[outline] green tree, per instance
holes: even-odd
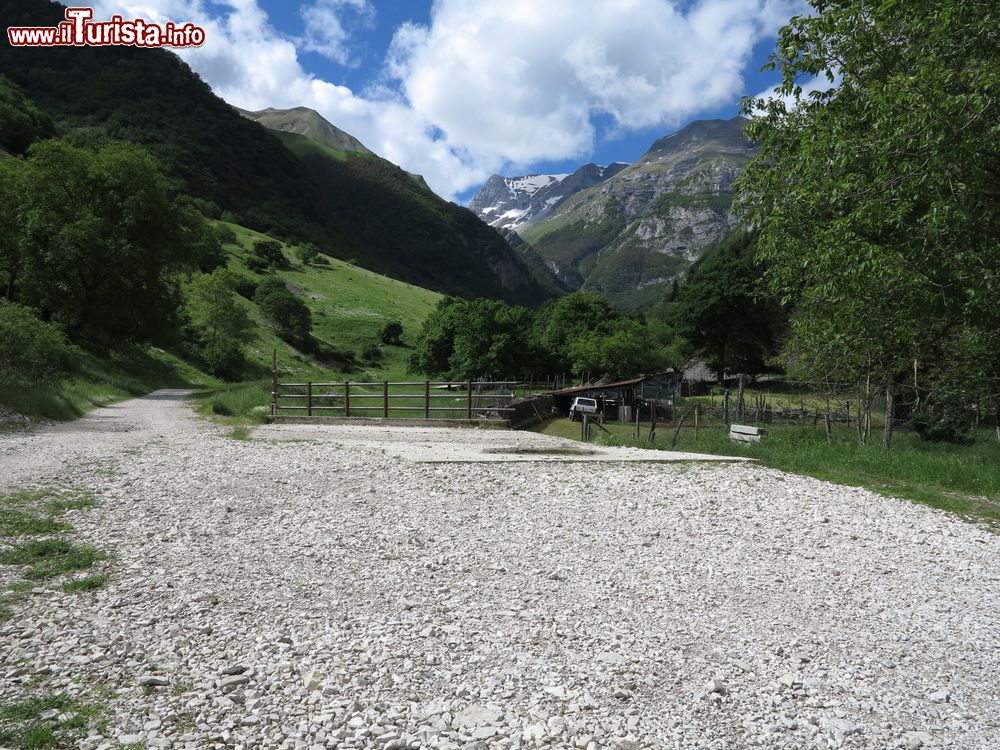
[[[379,339],[383,344],[400,346],[403,327],[401,321],[390,321],[383,325],[379,333]]]
[[[62,327],[73,341],[88,340],[112,343],[151,339],[168,333],[180,300],[178,274],[199,262],[206,232],[203,218],[180,198],[151,155],[135,145],[108,142],[77,146],[57,138],[32,144],[22,166],[0,168],[0,195],[11,196],[13,223],[0,222],[0,231],[15,237],[3,254],[7,296],[38,311],[41,317]]]
[[[573,368],[573,356],[570,351],[572,342],[579,338],[588,336],[622,315],[604,296],[593,292],[575,292],[547,302],[539,309],[536,316],[533,335],[545,358],[545,370],[552,372],[580,371]]]
[[[218,269],[211,273],[199,276],[192,283],[189,295],[189,308],[192,321],[197,327],[202,346],[202,357],[211,373],[232,379],[240,374],[245,362],[243,347],[252,337],[253,323],[246,309],[239,301],[235,292],[237,280],[235,276],[225,269]]]
[[[4,76],[0,76],[0,148],[11,153],[23,154],[33,141],[56,136],[55,128],[49,116],[38,109],[32,102],[25,98],[19,89]]]
[[[272,292],[265,297],[260,304],[261,311],[273,326],[277,334],[284,340],[300,348],[308,349],[312,347],[311,332],[312,323],[310,310],[304,302],[287,290]]]
[[[296,254],[303,265],[310,265],[318,261],[321,254],[319,248],[310,241],[296,247]]]
[[[287,261],[283,253],[279,243],[273,240],[260,240],[254,243],[252,256],[256,261],[266,267],[281,268],[287,266]]]
[[[781,72],[780,99],[744,101],[748,136],[761,144],[760,153],[738,182],[739,208],[745,218],[760,229],[758,252],[767,263],[770,287],[796,305],[788,351],[802,370],[818,377],[862,379],[885,385],[892,401],[896,380],[917,361],[937,378],[975,351],[961,349],[959,330],[1000,328],[1000,199],[999,98],[1000,80],[1000,6],[990,0],[942,0],[901,3],[860,0],[815,1],[813,16],[795,18],[781,31],[772,65]],[[827,78],[828,88],[804,95],[801,81],[811,77]],[[982,359],[973,369],[985,376],[991,363]],[[887,447],[891,439],[891,421],[883,439]]]
[[[649,374],[662,369],[667,363],[661,347],[651,343],[648,328],[638,320],[626,317],[617,318],[595,330],[579,334],[567,344],[572,372],[615,377],[629,377],[644,373]]]
[[[287,292],[288,288],[286,282],[278,276],[268,276],[257,285],[253,294],[253,302],[259,306],[262,305],[264,299],[274,292]]]
[[[773,300],[761,296],[756,292],[761,273],[753,260],[753,237],[749,233],[736,232],[719,245],[712,248],[689,271],[685,283],[679,287],[672,302],[667,305],[665,315],[676,333],[692,345],[696,354],[701,355],[721,379],[728,370],[755,375],[766,369],[767,361],[776,351],[783,320],[780,308]]]
[[[418,337],[410,363],[411,370],[431,376],[455,379],[519,377],[536,372],[537,359],[531,337],[532,314],[527,308],[511,306],[497,300],[444,298],[426,320]]]
[[[66,368],[70,360],[70,350],[61,331],[51,325],[40,320],[26,307],[0,299],[0,383],[21,382],[32,382],[45,379]]]

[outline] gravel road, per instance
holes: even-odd
[[[230,439],[225,429],[194,417],[181,391],[165,391],[97,411],[81,421],[0,437],[0,482],[8,487],[67,483],[96,490],[99,506],[70,513],[76,539],[111,552],[109,586],[93,593],[65,595],[57,584],[38,590],[0,630],[0,703],[41,689],[107,697],[107,736],[91,735],[81,745],[89,750],[139,742],[148,748],[520,747],[617,748],[1000,748],[1000,536],[923,507],[750,464],[547,461],[432,463],[413,461],[387,444],[363,430],[260,428],[249,442]],[[445,442],[509,448],[518,437],[501,431],[437,432]]]

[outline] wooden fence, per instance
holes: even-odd
[[[272,381],[271,412],[272,417],[314,417],[445,420],[457,421],[506,422],[513,411],[513,381],[480,381],[446,382],[441,381],[383,382],[293,383],[278,383],[275,377]]]

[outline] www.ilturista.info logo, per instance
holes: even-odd
[[[140,19],[124,20],[122,16],[114,15],[106,22],[93,22],[93,8],[66,8],[65,13],[66,20],[53,27],[8,27],[7,32],[9,43],[13,46],[102,46],[113,45],[147,47],[200,47],[205,42],[205,31],[192,23],[176,24],[169,22],[161,25]]]

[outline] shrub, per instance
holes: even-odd
[[[310,345],[311,335],[311,315],[309,309],[304,302],[286,290],[271,292],[259,303],[262,313],[273,325],[277,334],[284,340],[301,347],[306,347]]]
[[[210,373],[228,380],[233,380],[238,378],[245,364],[245,360],[242,347],[238,341],[218,338],[210,341],[204,346],[201,353],[206,367]]]
[[[366,347],[362,353],[363,359],[370,361],[378,360],[382,358],[383,354],[380,348],[376,344],[371,344]]]
[[[962,445],[973,442],[972,423],[974,416],[971,408],[962,402],[960,398],[953,396],[945,396],[938,402],[938,408],[935,412],[925,411],[912,413],[908,425],[924,440],[930,442],[944,442]]]
[[[287,287],[285,282],[280,277],[270,276],[261,281],[256,287],[253,296],[253,300],[258,306],[262,305],[265,298],[276,292],[288,292]]]
[[[223,244],[237,244],[237,238],[235,233],[231,227],[224,225],[217,225],[215,228],[215,235],[218,241]]]
[[[397,346],[401,343],[401,336],[404,329],[400,321],[393,321],[385,324],[381,329],[379,333],[379,338],[382,343]]]
[[[320,250],[312,243],[307,243],[296,248],[296,253],[301,262],[305,265],[309,265],[315,262],[320,257]]]
[[[213,414],[223,416],[233,416],[233,411],[221,400],[216,399],[211,402],[211,410]]]
[[[287,266],[287,262],[281,248],[281,246],[278,242],[271,240],[259,240],[254,244],[252,256],[268,267],[275,267],[279,268]]]
[[[249,300],[252,300],[259,285],[251,279],[242,276],[237,278],[233,289],[241,296]]]
[[[66,369],[70,358],[70,349],[62,333],[53,326],[38,319],[29,308],[0,299],[0,381],[12,382],[44,379]]]

